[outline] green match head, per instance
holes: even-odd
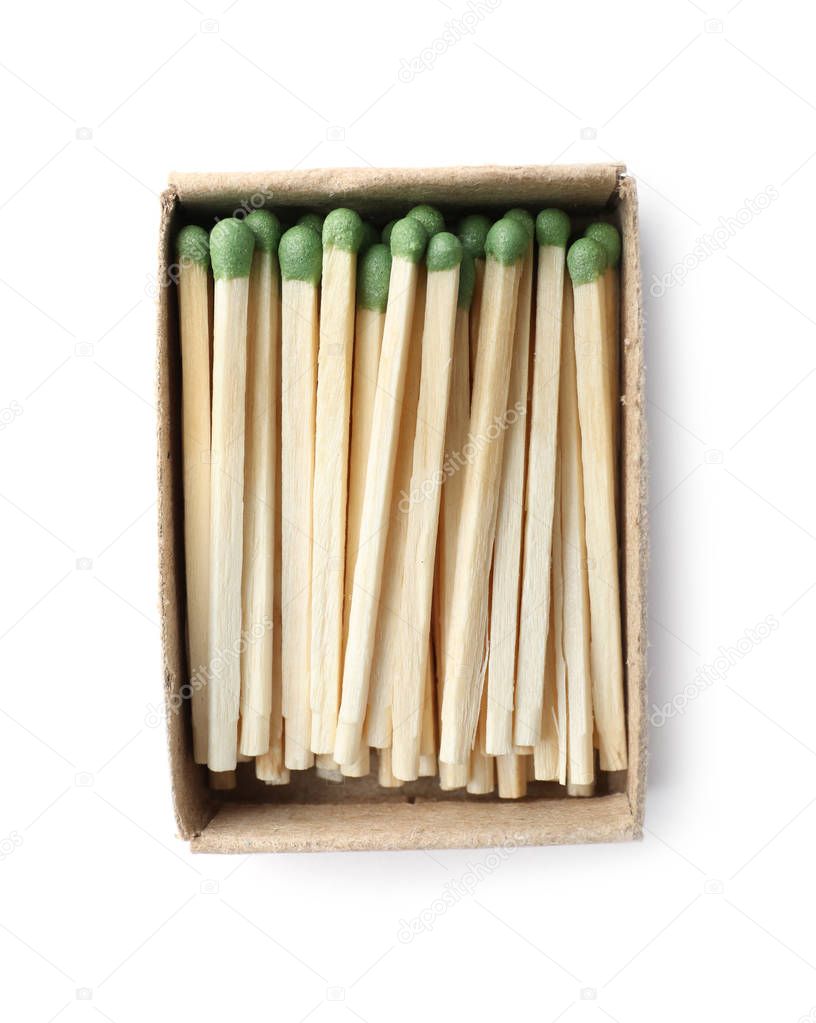
[[[428,243],[426,255],[426,261],[428,272],[435,272],[453,269],[461,263],[463,251],[461,243],[455,235],[443,231],[433,236]]]
[[[306,213],[297,219],[297,225],[305,226],[316,232],[321,238],[324,220],[322,216],[316,213]]]
[[[532,241],[535,235],[535,222],[531,214],[526,210],[519,208],[514,208],[506,212],[505,217],[509,219],[514,220],[522,226],[527,234],[529,241]]]
[[[490,219],[486,216],[481,214],[470,214],[461,219],[458,226],[458,235],[462,243],[464,251],[476,259],[483,259],[485,255],[485,241],[491,225]]]
[[[463,251],[459,279],[458,306],[463,309],[467,309],[471,306],[475,283],[475,264],[473,256],[468,253]]]
[[[210,262],[209,239],[206,231],[201,226],[189,225],[182,228],[179,232],[176,239],[176,253],[179,263],[183,265],[196,264],[209,268]]]
[[[330,212],[324,220],[322,234],[322,240],[324,248],[333,247],[348,252],[356,253],[360,246],[363,234],[363,227],[361,218],[355,211],[345,208],[339,208]]]
[[[394,226],[397,221],[395,220],[391,220],[383,227],[381,237],[382,242],[387,245],[390,245],[391,234]]]
[[[509,218],[503,218],[495,223],[489,230],[485,244],[485,252],[486,256],[506,266],[512,265],[524,257],[528,247],[529,239],[524,229],[516,220]]]
[[[390,250],[386,244],[377,243],[370,247],[359,259],[357,274],[357,304],[364,308],[384,312],[387,304],[392,258]]]
[[[286,231],[281,238],[278,253],[283,280],[293,280],[306,281],[317,284],[320,279],[322,270],[322,246],[320,236],[310,227],[300,224]]]
[[[574,285],[586,284],[595,281],[604,271],[606,267],[606,255],[602,246],[592,238],[583,237],[575,241],[570,247],[567,253],[567,265],[570,276]]]
[[[249,277],[256,237],[243,220],[235,218],[227,218],[218,222],[210,233],[209,243],[214,279],[228,279]]]
[[[270,211],[263,209],[251,211],[245,219],[245,223],[255,235],[255,246],[258,251],[276,254],[283,230],[278,217]]]
[[[380,243],[380,234],[376,227],[369,221],[362,221],[362,238],[360,243],[359,252],[362,255],[374,245]]]
[[[418,220],[426,230],[429,238],[445,230],[445,226],[444,219],[440,211],[434,207],[426,204],[414,206],[405,216]]]
[[[394,224],[390,237],[390,245],[392,257],[402,259],[410,262],[417,263],[422,259],[428,242],[428,233],[419,219],[407,216]]]
[[[614,267],[618,265],[621,254],[621,235],[614,225],[603,222],[597,222],[588,226],[585,232],[585,237],[591,238],[597,242],[604,248],[607,259],[607,266]]]
[[[536,234],[538,245],[542,247],[547,246],[566,248],[571,228],[569,217],[562,210],[551,208],[540,212],[536,219]]]

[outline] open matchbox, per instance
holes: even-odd
[[[640,838],[644,810],[646,763],[646,579],[647,575],[645,391],[636,183],[620,164],[578,166],[468,167],[429,169],[341,169],[218,174],[173,174],[161,202],[158,317],[158,463],[160,587],[164,688],[174,805],[178,833],[195,851],[228,853],[488,847],[624,841]],[[629,770],[600,776],[595,797],[569,799],[555,783],[530,782],[526,798],[516,801],[439,790],[438,779],[426,778],[397,789],[380,788],[375,774],[334,785],[310,772],[293,772],[289,786],[266,786],[255,778],[252,764],[238,764],[238,788],[224,793],[208,789],[206,768],[193,762],[190,702],[181,697],[187,666],[181,439],[181,366],[173,253],[176,233],[187,222],[210,228],[218,217],[239,215],[263,204],[276,211],[291,207],[324,213],[338,206],[349,206],[381,225],[420,201],[437,205],[449,220],[474,209],[500,215],[510,207],[527,207],[533,214],[549,205],[563,208],[580,231],[588,220],[603,217],[615,223],[622,234],[621,289],[621,394],[619,535]]]

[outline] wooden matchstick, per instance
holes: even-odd
[[[590,667],[590,626],[585,537],[583,473],[581,462],[581,443],[577,401],[572,292],[568,286],[565,290],[561,376],[559,398],[559,418],[563,597],[563,623],[562,640],[567,682],[567,785],[569,794],[590,795],[595,780],[593,739],[593,721]]]
[[[357,312],[354,351],[346,542],[344,644],[347,640],[353,581],[360,538],[360,530],[368,454],[371,440],[371,427],[391,268],[391,252],[385,244],[374,244],[360,257],[357,278]],[[362,776],[350,771],[370,773],[368,743],[362,742],[360,752],[360,762],[343,766],[343,773],[349,776]]]
[[[378,783],[381,787],[392,788],[401,788],[405,783],[393,775],[391,761],[391,748],[378,749]]]
[[[375,643],[371,670],[366,729],[368,743],[377,748],[391,747],[392,731],[392,699],[394,687],[405,667],[400,663],[401,633],[407,625],[400,611],[403,586],[403,572],[406,556],[408,507],[401,495],[410,491],[412,462],[419,396],[426,286],[426,271],[423,265],[418,271],[411,336],[401,414],[383,574],[383,584],[377,621]],[[406,216],[416,219],[425,229],[429,239],[445,227],[441,213],[431,206],[421,205],[411,209]]]
[[[473,294],[475,274],[473,257],[463,251],[459,280],[459,290],[445,440],[444,481],[442,488],[437,557],[434,634],[437,696],[440,709],[442,700],[444,644],[453,596],[456,558],[456,548],[464,480],[465,450],[470,420],[470,371],[469,312]]]
[[[333,783],[342,783],[344,778],[339,766],[333,759],[330,754],[318,754],[315,758],[315,774],[323,780]]]
[[[627,768],[627,758],[623,690],[623,673],[615,493],[614,455],[609,407],[609,386],[604,364],[604,340],[605,312],[601,276],[606,264],[605,251],[592,238],[581,238],[570,247],[567,260],[574,296],[574,324],[578,403],[584,484],[586,537],[590,603],[590,652],[594,710],[599,742],[601,769],[611,771]]]
[[[255,247],[250,277],[247,349],[247,399],[246,404],[242,615],[244,642],[241,658],[241,700],[240,753],[254,757],[265,754],[270,748],[274,639],[274,580],[277,569],[275,558],[275,524],[277,439],[276,386],[280,340],[280,307],[277,250],[282,230],[277,217],[267,210],[259,209],[249,213],[244,222],[255,235]]]
[[[276,461],[275,466],[275,570],[273,584],[273,644],[272,705],[269,734],[270,743],[268,752],[255,759],[256,777],[268,785],[284,785],[290,782],[290,773],[284,764],[284,727],[282,707],[283,694],[281,600],[282,530],[282,459],[280,442],[282,410],[281,389],[281,360],[279,354],[274,379],[277,442],[275,446]],[[280,281],[278,280],[278,303],[280,306]]]
[[[467,791],[471,794],[480,795],[489,794],[495,790],[495,757],[487,754],[486,749],[487,715],[487,684],[483,688],[481,706],[473,748],[470,754],[468,769]]]
[[[459,789],[466,788],[469,775],[469,763],[459,764],[448,764],[438,760],[439,784],[441,791],[453,791]]]
[[[208,663],[208,615],[210,483],[210,322],[208,288],[210,261],[208,235],[203,228],[192,226],[183,227],[178,236],[176,248],[179,271],[179,304],[182,369],[182,434],[188,661],[191,690],[194,761],[199,764],[207,763],[208,725],[207,667]]]
[[[436,207],[426,204],[420,204],[411,208],[405,216],[418,220],[426,230],[429,240],[436,235],[445,231],[445,223],[443,215]]]
[[[483,659],[488,607],[488,583],[496,520],[502,448],[500,443],[506,408],[519,287],[528,240],[524,229],[514,220],[504,218],[491,227],[486,243],[486,265],[470,429],[474,452],[466,470],[456,557],[456,577],[445,651],[442,729],[439,759],[448,763],[465,763],[472,747],[479,711],[484,670]]]
[[[390,241],[393,228],[397,222],[396,218],[386,223],[381,232],[381,242],[390,248]]]
[[[556,462],[555,504],[553,526],[551,583],[552,590],[543,697],[542,720],[539,739],[534,748],[534,776],[536,780],[566,783],[567,733],[566,672],[562,644],[563,600],[562,565],[561,504],[561,461],[559,449]]]
[[[369,747],[366,742],[361,742],[359,756],[355,761],[347,765],[340,766],[340,772],[344,777],[357,778],[368,776],[371,770],[370,751]]]
[[[621,239],[618,231],[611,223],[597,222],[588,226],[584,235],[597,241],[605,251],[606,259],[606,268],[602,275],[604,294],[605,327],[604,346],[604,358],[608,379],[613,446],[617,454],[618,417],[620,404],[619,367],[619,273],[618,268],[621,252]]]
[[[392,264],[386,317],[372,422],[360,532],[361,543],[355,567],[348,637],[344,663],[342,695],[334,755],[340,765],[357,760],[365,715],[387,536],[387,515],[391,496],[413,313],[418,267],[427,243],[427,232],[415,218],[404,218],[394,226],[391,237]]]
[[[256,777],[268,785],[284,785],[290,782],[290,772],[286,769],[284,759],[283,681],[282,661],[281,588],[282,540],[281,489],[282,467],[281,447],[279,441],[276,445],[275,485],[275,559],[276,569],[273,582],[273,658],[272,681],[272,708],[270,716],[270,744],[267,753],[255,758]],[[278,441],[281,435],[281,378],[279,357],[274,381],[276,396],[276,428]]]
[[[244,453],[246,355],[249,282],[255,238],[251,230],[239,219],[229,218],[218,222],[210,234],[210,251],[215,282],[213,348],[212,445],[210,524],[210,572],[208,633],[209,663],[212,672],[208,689],[209,705],[208,767],[214,772],[232,771],[237,763],[240,698],[240,665],[242,597],[241,582],[243,547]]]
[[[487,682],[485,751],[493,755],[513,752],[513,716],[520,592],[525,477],[527,445],[528,368],[532,326],[531,315],[535,224],[531,214],[516,208],[505,215],[521,224],[529,238],[519,292],[507,410],[507,415],[515,418],[508,424],[503,441],[502,469],[493,558],[489,658]]]
[[[381,239],[379,230],[369,221],[361,221],[361,239],[358,254],[360,259],[375,245],[380,243]]]
[[[509,753],[495,757],[499,797],[503,799],[517,799],[522,798],[527,795],[528,772],[530,756],[514,753]]]
[[[416,429],[419,396],[426,287],[426,270],[423,264],[418,270],[411,334],[403,397],[391,500],[388,511],[388,531],[383,570],[383,579],[370,678],[366,732],[368,744],[376,748],[390,748],[392,743],[392,702],[395,680],[403,670],[398,658],[400,647],[399,633],[405,626],[400,609],[407,538],[408,512],[407,502],[401,495],[410,492],[414,437]]]
[[[309,212],[301,215],[296,222],[297,226],[304,226],[310,229],[317,234],[319,238],[322,238],[324,219],[321,215],[313,212]]]
[[[569,218],[561,210],[549,209],[538,214],[536,222],[538,249],[534,360],[531,398],[525,522],[514,726],[514,741],[517,746],[534,746],[539,739],[541,727],[547,635],[549,630],[551,549],[554,508],[556,443],[564,281],[565,249],[570,229]]]
[[[469,377],[472,383],[475,377],[476,352],[479,334],[479,324],[485,268],[485,243],[491,224],[489,218],[481,214],[469,214],[460,220],[457,232],[462,243],[464,252],[474,260],[474,287],[469,310]]]
[[[279,256],[282,278],[282,424],[281,435],[282,461],[282,563],[281,568],[283,704],[285,723],[285,767],[301,770],[312,767],[310,689],[312,543],[312,514],[315,434],[319,283],[322,269],[322,247],[320,237],[308,226],[298,225],[286,232],[280,240]]]
[[[340,695],[343,651],[344,581],[352,361],[354,337],[357,255],[362,238],[362,222],[357,212],[341,208],[329,213],[323,225],[323,265],[322,269],[315,442],[312,539],[311,684],[311,747],[314,753],[327,754],[333,752]]]
[[[433,777],[437,774],[438,766],[436,754],[436,715],[434,695],[434,683],[435,675],[432,645],[429,637],[428,646],[429,647],[423,694],[423,704],[418,765],[418,777]]]
[[[426,297],[421,350],[421,375],[409,490],[401,497],[407,504],[407,528],[402,577],[397,652],[398,673],[394,678],[393,701],[392,769],[395,776],[407,781],[418,777],[424,687],[427,675],[435,558],[443,469],[445,437],[456,319],[462,246],[453,234],[442,232],[433,236],[428,243]]]

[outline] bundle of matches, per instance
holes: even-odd
[[[253,760],[256,778],[269,785],[287,785],[294,771],[313,770],[328,783],[372,775],[386,789],[436,775],[440,789],[518,799],[536,782],[555,784],[572,797],[593,795],[600,774],[627,768],[618,542],[617,479],[620,236],[613,224],[594,222],[570,246],[571,222],[564,211],[511,209],[495,221],[482,212],[464,215],[450,233],[440,210],[422,203],[380,230],[351,209],[303,213],[287,231],[268,209],[219,221],[209,234],[194,224],[178,232],[187,625],[194,760],[208,766],[212,789],[235,788],[237,764]]]

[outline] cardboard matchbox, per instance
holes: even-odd
[[[469,167],[430,169],[341,169],[223,174],[174,174],[161,200],[158,318],[158,455],[160,587],[164,688],[174,805],[178,832],[196,852],[249,852],[440,848],[533,845],[622,841],[640,838],[644,809],[646,761],[646,465],[644,363],[636,186],[622,165]],[[255,780],[253,764],[239,764],[237,790],[215,794],[208,789],[206,769],[193,763],[190,706],[181,695],[187,673],[181,441],[181,381],[177,297],[173,270],[175,233],[185,222],[211,227],[217,217],[240,215],[264,204],[275,210],[296,207],[325,213],[336,206],[350,206],[381,225],[421,201],[438,205],[449,219],[473,209],[499,213],[518,205],[535,212],[550,205],[566,209],[577,227],[598,216],[612,220],[622,232],[621,360],[620,509],[621,592],[629,757],[628,771],[601,776],[596,797],[567,799],[555,784],[531,782],[526,799],[515,801],[440,790],[436,779],[421,779],[400,789],[380,789],[375,776],[332,784],[311,772],[293,772],[290,786],[267,786]]]

